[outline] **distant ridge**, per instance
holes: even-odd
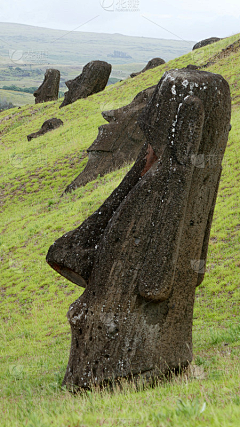
[[[112,64],[125,63],[143,63],[147,62],[154,57],[163,57],[165,62],[190,52],[195,41],[171,40],[144,37],[126,36],[118,33],[112,34],[87,32],[58,30],[39,27],[29,25],[10,23],[0,23],[0,56],[5,57],[9,57],[9,51],[19,51],[19,56],[23,56],[33,63],[38,61],[43,63],[73,65],[85,64],[93,59],[107,60],[108,55],[112,55],[115,50],[124,52],[127,57],[115,58],[111,58]]]

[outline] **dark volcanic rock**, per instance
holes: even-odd
[[[52,130],[57,128],[62,125],[63,125],[63,123],[61,119],[53,118],[52,119],[46,120],[41,127],[40,130],[27,136],[28,141],[29,141],[34,138],[36,138]]]
[[[186,366],[192,361],[192,320],[195,289],[203,280],[211,225],[221,171],[221,164],[228,137],[231,109],[231,101],[228,83],[220,75],[183,69],[170,71],[164,74],[138,121],[146,137],[146,141],[134,165],[120,184],[96,212],[87,219],[77,228],[58,239],[50,248],[47,255],[47,261],[56,271],[78,285],[86,287],[85,292],[69,307],[68,318],[71,326],[72,338],[69,361],[63,384],[70,388],[75,387],[86,388],[123,377],[151,381],[172,369],[178,369]]]
[[[197,70],[199,67],[197,65],[189,64],[188,64],[186,68],[192,70]]]
[[[115,110],[106,111],[102,113],[103,117],[110,123],[105,125],[100,126],[97,138],[87,150],[89,159],[85,168],[81,174],[66,188],[65,192],[70,192],[92,180],[97,178],[98,175],[102,176],[136,159],[144,143],[145,138],[137,122],[138,117],[154,92],[155,86],[145,89],[138,94],[129,105],[123,107]]]
[[[56,100],[58,99],[59,86],[60,80],[60,73],[58,70],[54,69],[47,69],[45,73],[44,80],[42,84],[40,86],[33,94],[35,98],[35,104],[45,102]]]
[[[163,64],[165,64],[165,61],[163,59],[159,58],[152,58],[143,69],[142,71],[135,73],[130,74],[130,78],[131,76],[132,78],[150,69],[154,68]]]
[[[74,79],[66,82],[65,83],[69,90],[63,95],[65,96],[60,108],[67,105],[72,103],[81,98],[85,98],[95,93],[102,91],[106,86],[112,69],[111,64],[104,61],[100,61],[92,61],[85,65],[83,69],[81,74]]]
[[[193,46],[192,50],[198,49],[205,46],[216,42],[222,39],[217,37],[213,37],[211,38],[205,39],[201,41],[200,41]]]

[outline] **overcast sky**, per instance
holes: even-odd
[[[113,33],[120,33],[126,35],[130,35],[170,39],[199,40],[213,36],[224,37],[240,32],[240,0],[122,0],[0,0],[0,22],[6,22],[26,24],[69,31],[75,30],[79,31]]]

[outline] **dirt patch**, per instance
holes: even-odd
[[[200,67],[202,70],[202,68],[206,68],[214,64],[218,61],[229,56],[234,53],[238,52],[240,49],[240,39],[239,39],[233,43],[230,45],[229,45],[220,52],[214,55],[207,63]]]

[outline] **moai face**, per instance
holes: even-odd
[[[35,104],[45,102],[56,100],[58,99],[59,88],[60,78],[60,73],[58,70],[54,69],[47,69],[45,73],[44,80],[42,84],[39,87],[34,93],[35,100]]]
[[[104,61],[95,60],[90,62],[84,66],[81,74],[74,79],[66,82],[65,83],[69,90],[64,95],[64,99],[60,106],[60,108],[67,105],[72,103],[81,98],[85,98],[95,93],[97,93],[103,90],[107,84],[112,68],[111,64]]]
[[[138,117],[147,104],[153,93],[155,86],[143,90],[137,95],[130,104],[115,110],[104,111],[102,115],[109,123],[99,127],[97,137],[91,146],[87,149],[89,159],[85,168],[77,178],[66,188],[65,192],[70,192],[75,189],[98,177],[98,175],[102,176],[121,167],[127,163],[135,161],[144,144],[145,138],[143,133],[140,129],[137,121]]]
[[[172,369],[187,366],[192,359],[192,318],[195,289],[203,280],[210,229],[221,171],[221,163],[228,136],[230,120],[230,95],[228,83],[220,75],[190,70],[173,70],[164,74],[138,122],[146,137],[146,142],[136,162],[117,189],[113,192],[100,208],[79,227],[60,238],[49,249],[47,260],[54,269],[75,283],[86,288],[82,296],[69,307],[68,316],[72,332],[72,341],[69,361],[63,384],[85,388],[121,378],[134,379],[140,377],[150,381]],[[215,162],[209,161],[214,156]]]

